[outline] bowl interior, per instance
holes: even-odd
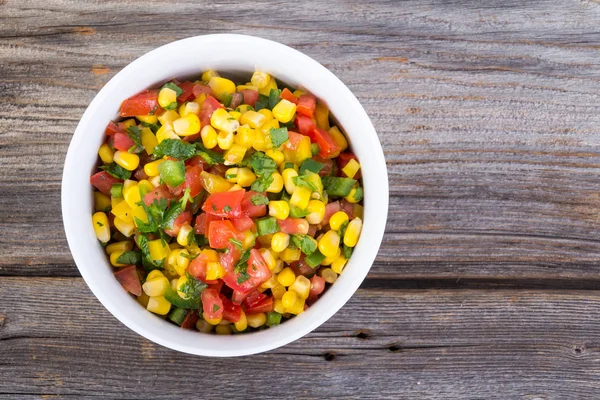
[[[387,174],[383,152],[375,131],[364,109],[346,86],[328,70],[304,54],[278,43],[254,37],[239,35],[205,35],[186,39],[171,43],[150,52],[131,63],[111,79],[94,99],[85,112],[72,139],[67,155],[63,174],[62,191],[62,211],[66,234],[73,257],[84,279],[94,294],[110,312],[128,327],[150,340],[173,349],[193,354],[213,356],[235,356],[262,352],[284,345],[310,332],[331,317],[352,295],[365,277],[376,256],[384,232],[388,206],[388,187]],[[336,283],[306,312],[276,327],[255,333],[229,336],[218,336],[183,330],[148,312],[123,290],[112,274],[113,270],[108,261],[103,249],[96,240],[90,218],[93,211],[93,198],[89,178],[96,164],[98,148],[103,140],[104,130],[109,121],[117,117],[120,104],[125,99],[145,89],[156,86],[170,79],[197,75],[207,69],[212,69],[245,79],[255,70],[265,71],[291,86],[300,86],[313,93],[328,105],[333,115],[346,134],[352,149],[361,162],[365,195],[363,232],[352,257]]]

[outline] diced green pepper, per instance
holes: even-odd
[[[319,162],[311,159],[307,159],[302,162],[302,163],[299,169],[299,175],[301,175],[307,170],[318,174],[321,169],[326,165],[324,164]]]
[[[327,176],[329,177],[323,177],[323,183],[328,195],[335,197],[344,197],[348,195],[354,186],[358,181],[349,178],[335,177]]]
[[[110,192],[111,197],[118,198],[124,197],[123,196],[122,190],[123,188],[123,184],[119,183],[115,184],[114,183],[111,187]]]
[[[258,235],[265,235],[275,233],[279,231],[279,226],[278,226],[276,218],[272,217],[268,217],[257,220],[256,224],[257,228]]]
[[[301,218],[305,217],[310,214],[309,213],[308,211],[301,209],[293,205],[290,205],[290,209],[289,216],[292,218]]]
[[[320,148],[318,144],[316,143],[312,143],[311,146],[311,151],[313,156],[319,154],[320,152]]]
[[[185,318],[188,312],[189,311],[183,308],[176,307],[169,313],[168,318],[173,322],[178,325],[182,325],[181,324]]]
[[[272,311],[274,312],[268,312],[267,314],[267,318],[266,325],[269,326],[273,326],[281,324],[282,314]]]
[[[305,257],[305,260],[307,264],[313,268],[315,268],[319,266],[326,257],[319,250],[315,250],[313,253]]]
[[[185,165],[183,161],[166,160],[158,166],[160,176],[163,182],[172,187],[176,187],[185,182]]]

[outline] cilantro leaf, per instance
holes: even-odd
[[[292,243],[304,253],[304,254],[309,255],[316,251],[317,247],[317,243],[315,239],[308,235],[295,234],[291,235]]]
[[[250,276],[247,271],[242,271],[238,276],[236,281],[238,285],[240,285],[250,279]]]
[[[274,180],[274,179],[271,173],[270,175],[266,176],[268,175],[261,176],[252,184],[251,189],[251,190],[259,192],[263,192],[267,190],[270,186]]]
[[[309,176],[307,175],[300,175],[292,178],[293,182],[296,186],[302,186],[307,188],[314,192],[315,191],[319,191],[319,188],[312,182],[308,180]]]
[[[299,169],[299,174],[303,175],[306,170],[310,171],[314,173],[319,173],[321,169],[325,167],[325,164],[319,162],[311,159],[307,159],[302,162],[302,163]]]
[[[226,213],[230,212],[232,209],[229,205],[226,205],[223,207],[223,211]]]
[[[271,128],[269,134],[270,132],[271,141],[273,145],[274,148],[278,148],[289,139],[288,130],[288,129],[284,127],[282,128]]]
[[[289,216],[292,218],[303,218],[310,214],[307,210],[300,209],[299,207],[292,205],[290,205],[290,211]]]
[[[269,97],[265,96],[266,95],[259,94],[259,96],[255,104],[255,111],[258,111],[265,108],[269,108]]]
[[[240,273],[246,270],[248,259],[249,261],[250,251],[246,250],[241,256],[240,260],[239,260],[234,268],[235,273]]]
[[[343,250],[342,252],[345,259],[350,259],[350,256],[351,258],[353,252],[353,248],[351,247],[349,247],[344,244],[343,246]]]
[[[349,223],[349,221],[344,221],[339,228],[338,233],[341,238],[343,238],[347,227]]]
[[[174,90],[176,92],[176,96],[178,97],[185,91],[177,85],[171,82],[166,82],[160,89],[167,88]]]
[[[137,265],[141,264],[142,259],[142,255],[140,251],[125,251],[116,260],[118,264],[124,264]]]
[[[256,194],[251,197],[251,201],[254,206],[266,205],[270,202],[269,201],[268,197],[261,194]]]
[[[159,158],[166,156],[172,157],[181,160],[186,160],[193,157],[196,152],[196,148],[193,144],[187,143],[181,140],[175,139],[165,139],[157,145],[154,149],[153,153],[154,157]]]
[[[240,241],[236,239],[232,238],[231,237],[228,241],[234,245],[237,249],[242,250],[243,250],[243,243]]]
[[[113,164],[104,165],[99,168],[113,176],[120,179],[125,180],[129,179],[131,176],[131,171],[129,171],[125,169],[119,165],[115,163],[111,163]]]
[[[178,106],[177,100],[164,107],[162,107],[166,110],[175,110]]]
[[[221,307],[217,304],[214,304],[213,307],[213,313],[217,312],[220,308]]]
[[[130,126],[127,130],[127,134],[130,139],[132,139],[136,146],[131,146],[133,147],[129,149],[129,152],[138,153],[143,152],[144,148],[141,141],[141,132],[137,126]]]
[[[158,123],[153,123],[153,124],[145,122],[141,121],[142,126],[149,128],[154,134],[160,129],[161,125]]]
[[[272,110],[281,100],[281,97],[280,97],[282,90],[278,89],[271,89],[269,93],[268,102],[269,107],[268,108]]]
[[[250,166],[258,177],[258,179],[252,184],[251,189],[258,192],[262,192],[266,191],[273,181],[273,174],[277,168],[275,161],[264,153],[257,150],[245,163],[245,165]]]
[[[214,151],[208,149],[200,142],[196,142],[195,145],[197,149],[196,154],[205,160],[208,164],[212,165],[225,162],[224,161],[223,155]]]
[[[179,202],[173,202],[169,208],[165,212],[162,218],[161,229],[172,229],[175,221],[184,210],[184,209]]]
[[[208,285],[198,280],[192,276],[187,272],[186,273],[187,281],[177,289],[181,292],[189,299],[193,299],[199,302],[201,293]]]
[[[153,260],[150,255],[148,244],[148,237],[144,234],[139,234],[137,241],[138,245],[141,250],[142,254],[142,264],[146,272],[149,272],[156,269],[164,269],[164,263],[166,258],[162,260]]]

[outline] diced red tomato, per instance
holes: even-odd
[[[325,208],[325,212],[323,220],[321,221],[321,225],[325,225],[329,223],[329,220],[332,215],[336,212],[340,211],[341,207],[339,200],[334,202],[328,203]]]
[[[241,217],[232,219],[232,222],[238,231],[243,232],[249,230],[253,230],[255,226],[255,223],[250,217],[242,215]]]
[[[279,227],[281,232],[289,234],[307,234],[309,226],[306,220],[302,218],[287,218],[284,220],[277,220]]]
[[[308,117],[303,115],[297,114],[295,121],[295,124],[301,134],[305,135],[309,135],[309,134],[312,130],[316,128],[316,124],[315,123],[312,119]]]
[[[165,229],[164,232],[168,235],[175,238],[178,234],[182,226],[187,225],[191,225],[192,217],[192,213],[189,211],[183,211],[175,220],[171,229]]]
[[[351,221],[354,217],[354,204],[348,202],[344,199],[340,201],[340,206],[341,210],[345,212],[348,216]]]
[[[116,278],[126,291],[136,296],[140,296],[142,294],[142,290],[140,280],[136,267],[133,265],[119,269],[119,270],[113,274]]]
[[[224,284],[222,280],[218,279],[216,282],[208,284],[208,287],[215,290],[218,293],[220,293],[222,288]]]
[[[241,203],[242,214],[252,218],[265,216],[267,214],[267,210],[266,205],[254,205],[251,200],[253,196],[260,194],[265,195],[265,193],[261,193],[253,191],[247,191],[244,196]]]
[[[193,87],[192,92],[194,97],[197,97],[204,93],[204,94],[208,95],[212,95],[213,93],[212,89],[208,85],[202,84],[195,84]]]
[[[207,213],[227,218],[233,218],[240,217],[242,213],[241,203],[245,194],[245,190],[235,190],[237,191],[220,192],[211,194],[206,200],[201,208]]]
[[[207,288],[202,291],[201,296],[202,303],[203,307],[203,312],[205,317],[211,319],[219,319],[223,317],[223,302],[219,296],[218,292],[211,288]]]
[[[219,255],[221,264],[224,268],[227,274],[233,273],[235,267],[241,257],[241,250],[236,246],[232,243],[230,241],[227,245],[227,250]]]
[[[316,270],[306,263],[305,258],[303,255],[300,260],[292,263],[291,265],[290,263],[290,268],[294,271],[296,275],[302,275],[308,278],[312,277],[316,272]]]
[[[180,326],[181,328],[186,329],[191,329],[191,330],[195,329],[195,325],[199,318],[198,313],[194,310],[190,310],[182,322]]]
[[[319,144],[320,151],[319,155],[324,158],[330,158],[339,153],[341,149],[336,143],[328,132],[319,128],[315,128],[307,134],[310,138],[311,142]]]
[[[202,167],[196,165],[194,166],[190,166],[186,167],[186,175],[185,173],[186,180],[183,185],[190,190],[190,196],[193,197],[197,196],[202,190],[201,178],[200,177],[202,171],[203,171]]]
[[[239,105],[243,104],[244,97],[242,93],[237,92],[232,94],[232,98],[229,107],[230,108],[235,110]]]
[[[320,155],[316,155],[312,157],[312,159],[320,163],[324,164],[324,167],[319,171],[319,175],[322,177],[331,175],[334,170],[334,164],[333,160],[324,158],[319,156]]]
[[[207,284],[215,284],[219,282],[215,280],[206,280],[206,271],[207,265],[210,260],[208,258],[205,254],[201,252],[196,258],[191,261],[189,265],[187,270],[190,275],[199,280]]]
[[[284,88],[280,96],[281,98],[289,101],[295,104],[298,104],[299,99],[288,89],[286,88]]]
[[[325,287],[325,280],[321,277],[317,275],[315,275],[309,280],[311,281],[311,285],[309,294],[309,298],[315,298],[321,294],[324,291]]]
[[[223,319],[227,320],[231,322],[238,322],[241,317],[242,312],[242,308],[230,300],[222,294],[220,295],[223,305]]]
[[[232,301],[233,303],[238,305],[242,304],[243,300],[247,297],[249,293],[244,293],[236,291],[233,291],[232,296]]]
[[[285,145],[285,147],[295,152],[298,148],[300,143],[304,137],[305,135],[300,134],[293,131],[288,131],[288,141]]]
[[[217,249],[221,249],[226,247],[229,243],[229,239],[234,239],[239,240],[244,238],[239,236],[241,236],[239,231],[235,228],[231,222],[232,221],[225,220],[221,221],[214,221],[210,222],[209,227],[209,231],[208,238],[210,247]]]
[[[316,107],[316,98],[311,94],[304,94],[299,97],[297,108],[297,113],[301,115],[308,116],[306,117],[312,118]]]
[[[124,133],[123,132],[123,131],[115,122],[111,121],[110,121],[106,129],[105,130],[105,134],[111,136],[118,132]]]
[[[246,296],[242,304],[242,308],[245,310],[254,306],[258,304],[269,296],[257,290],[253,290]]]
[[[209,164],[201,157],[199,156],[195,156],[185,161],[185,165],[188,166],[198,166],[203,170],[205,170],[209,168]]]
[[[183,91],[183,93],[177,97],[177,101],[179,102],[183,102],[188,101],[193,97],[193,88],[195,84],[194,83],[189,81],[186,81],[178,85]]]
[[[223,279],[226,285],[235,291],[243,294],[247,293],[256,288],[271,277],[271,272],[259,251],[253,248],[250,252],[250,257],[248,261],[248,265],[246,272],[250,278],[244,280],[244,277],[240,278],[240,274],[237,274],[233,271],[228,272]]]
[[[128,151],[131,147],[135,145],[135,143],[127,134],[120,132],[116,132],[112,137],[113,143],[113,147],[118,150],[124,151]]]
[[[165,199],[169,202],[175,197],[168,191],[167,186],[163,184],[155,188],[150,192],[145,195],[143,200],[146,205],[149,206],[156,200]]]
[[[216,109],[224,107],[220,102],[211,95],[207,95],[202,107],[200,115],[200,119],[202,126],[210,124],[210,119],[213,113]]]
[[[90,183],[105,195],[110,196],[110,190],[113,184],[124,183],[121,179],[114,177],[105,171],[101,171],[90,177]]]
[[[353,153],[347,152],[341,152],[336,159],[338,168],[338,176],[347,176],[343,173],[342,169],[347,165],[349,161],[353,159],[358,162],[358,158]],[[362,172],[360,168],[352,179],[360,179],[362,176]]]
[[[253,90],[246,89],[241,91],[244,97],[244,104],[248,104],[254,107],[256,102],[257,101],[259,96],[259,92],[254,90]]]
[[[273,311],[274,305],[274,296],[270,296],[258,303],[252,307],[246,309],[245,311],[249,316],[249,314],[260,313],[264,313]]]
[[[163,112],[158,103],[158,96],[159,90],[146,90],[123,101],[120,108],[120,117],[128,117],[142,115],[159,115]]]
[[[210,222],[215,221],[220,221],[222,218],[206,213],[202,213],[196,217],[195,226],[195,233],[205,235],[207,238],[209,234],[209,229]]]

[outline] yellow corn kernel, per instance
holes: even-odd
[[[252,74],[251,81],[252,85],[253,85],[259,89],[265,88],[271,79],[271,77],[268,73],[256,71]]]
[[[279,259],[278,259],[275,267],[272,271],[273,274],[277,274],[282,271],[285,265],[283,261]]]
[[[127,131],[127,129],[133,126],[136,126],[137,124],[135,120],[136,119],[130,118],[129,119],[122,121],[122,125],[125,131]]]
[[[92,217],[92,221],[95,233],[98,240],[103,243],[107,243],[110,239],[110,227],[107,215],[103,212],[95,212]]]
[[[318,247],[321,253],[327,257],[332,256],[339,250],[340,238],[337,232],[333,230],[328,230],[318,242]]]
[[[146,276],[146,280],[151,280],[159,278],[164,276],[163,272],[160,270],[153,270]]]
[[[286,123],[292,120],[295,114],[296,110],[296,104],[293,103],[283,98],[273,109],[272,111],[274,118],[278,120],[279,122]]]
[[[246,148],[238,144],[232,144],[229,148],[224,155],[224,165],[230,165],[241,164],[246,152]],[[227,135],[231,135],[232,140],[234,134],[230,133]]]
[[[271,129],[276,129],[280,127],[279,121],[275,119],[272,120],[264,123],[259,129],[264,133],[268,135],[269,134]],[[272,142],[270,136],[268,138],[268,147],[272,147]]]
[[[277,285],[278,283],[276,275],[272,275],[271,277],[260,286],[263,289],[270,289]]]
[[[117,205],[112,208],[111,213],[124,221],[131,222],[133,222],[133,218],[131,214],[131,208],[126,201],[122,200],[124,201],[119,202]]]
[[[345,267],[348,260],[342,256],[340,256],[331,264],[331,268],[337,275],[341,274]]]
[[[284,308],[292,308],[298,299],[298,296],[296,292],[291,290],[288,290],[282,297],[281,301]]]
[[[238,121],[240,121],[240,120],[242,113],[238,111],[229,111],[229,115],[234,118]]]
[[[215,333],[218,335],[230,335],[232,334],[232,330],[230,326],[228,325],[219,325],[215,327]]]
[[[122,191],[123,192],[127,191],[127,190],[133,186],[135,186],[138,184],[137,181],[136,181],[132,179],[126,179],[123,184]]]
[[[357,199],[356,193],[358,189],[357,188],[355,185],[351,190],[349,194],[343,198],[348,202],[353,203],[358,203],[360,197]]]
[[[118,205],[118,204],[124,200],[122,197],[116,198],[115,197],[111,197],[110,199],[111,203],[111,208],[113,208]]]
[[[199,319],[196,323],[196,325],[195,325],[199,332],[204,333],[209,333],[213,331],[214,326],[210,324],[203,319]]]
[[[149,297],[148,303],[146,308],[147,310],[159,315],[167,315],[171,308],[171,303],[167,301],[164,296],[158,296],[156,297]]]
[[[277,280],[282,286],[286,287],[290,286],[295,280],[295,274],[291,268],[287,267],[286,266],[277,276]]]
[[[206,94],[204,93],[202,93],[193,100],[194,102],[199,104],[201,110],[206,99]]]
[[[177,243],[182,246],[185,247],[189,246],[188,238],[193,229],[189,224],[184,224],[186,225],[181,226],[177,236]]]
[[[141,198],[140,193],[137,182],[133,185],[129,186],[126,190],[124,188],[123,193],[124,199],[131,208],[135,207],[141,200]]]
[[[111,198],[108,196],[98,191],[97,191],[95,192],[94,193],[94,205],[95,211],[108,211],[111,207]]]
[[[279,313],[281,314],[285,314],[286,312],[285,307],[284,307],[282,302],[281,297],[276,299],[274,303],[274,311]],[[284,292],[285,294],[285,288],[282,287]]]
[[[160,89],[158,96],[158,102],[161,107],[165,108],[169,106],[173,103],[177,101],[177,94],[174,89],[166,88],[167,87]]]
[[[118,241],[120,242],[115,242],[110,244],[106,246],[105,250],[108,255],[110,255],[115,252],[120,252],[131,251],[133,248],[133,243],[130,241]]]
[[[281,253],[279,257],[281,260],[289,264],[300,259],[301,255],[301,253],[300,249],[292,249],[288,247],[283,251]]]
[[[254,129],[250,128],[250,126],[246,124],[239,126],[234,139],[235,143],[240,145],[248,149],[252,147],[254,143],[255,139],[255,133]]]
[[[271,288],[271,292],[272,292],[275,299],[280,300],[282,297],[285,292],[286,294],[286,288],[280,283],[279,282],[276,276],[277,283]]]
[[[135,225],[138,226],[138,222],[137,222],[136,218],[144,223],[148,223],[149,222],[147,214],[143,207],[141,206],[136,205],[136,206],[132,208],[131,215],[133,219]]]
[[[307,208],[312,193],[310,189],[306,187],[302,186],[296,186],[289,201],[291,205],[295,206],[303,210]]]
[[[264,121],[263,124],[267,123],[273,120],[274,118],[271,110],[267,109],[268,108],[264,108],[260,110],[257,112],[261,114],[266,117]]]
[[[217,325],[222,321],[222,317],[218,318],[211,319],[209,318],[203,313],[203,317],[206,322],[211,325]]]
[[[113,162],[114,158],[114,153],[113,151],[108,144],[104,143],[106,144],[101,145],[98,151],[98,153],[103,163],[109,164]]]
[[[279,150],[275,149],[270,149],[265,152],[265,154],[274,160],[277,166],[281,165],[284,161],[284,157],[283,153]]]
[[[278,232],[272,235],[271,246],[272,250],[279,253],[285,250],[289,244],[290,240],[290,236],[288,234],[280,232]]]
[[[289,308],[285,308],[286,313],[288,313],[298,315],[304,312],[304,307],[305,303],[304,299],[298,299],[294,304],[293,306]]]
[[[212,76],[209,81],[208,84],[216,95],[224,93],[232,94],[236,91],[236,87],[235,83],[228,79],[217,76]]]
[[[200,133],[203,145],[208,149],[210,149],[214,148],[217,144],[217,134],[215,130],[212,126],[208,125],[207,125],[203,127],[202,128]]]
[[[265,116],[259,112],[251,110],[247,111],[241,115],[240,122],[243,125],[248,125],[252,128],[258,128],[264,124],[266,120]]]
[[[227,150],[231,148],[233,144],[234,135],[232,132],[220,131],[217,136],[217,143],[220,149],[225,150]]]
[[[307,211],[310,214],[306,216],[306,220],[311,224],[315,225],[321,223],[324,217],[325,211],[325,205],[322,201],[318,200],[310,200],[307,207]]]
[[[249,90],[258,91],[258,87],[251,84],[253,83],[249,82],[245,83],[247,84],[241,85],[237,85],[236,89],[239,93],[240,92],[244,90]]]
[[[261,254],[267,265],[271,271],[275,269],[277,263],[276,262],[275,256],[273,254],[270,250],[266,248],[263,248],[259,250]]]
[[[320,271],[320,276],[328,283],[333,284],[337,279],[338,275],[330,268],[325,268]]]
[[[253,110],[253,107],[247,104],[241,104],[241,105],[237,107],[235,111],[240,114],[240,118],[236,118],[239,120],[241,118],[241,114],[242,114],[250,110]],[[238,91],[240,91],[239,86],[238,87]]]
[[[265,313],[256,313],[254,314],[246,315],[248,327],[249,326],[253,328],[257,328],[264,325],[266,322],[267,318]]]
[[[210,261],[215,262],[219,261],[219,253],[212,249],[203,249],[201,253],[206,259]]]
[[[156,137],[152,131],[148,128],[144,128],[141,130],[141,134],[140,138],[145,151],[150,155],[152,155],[155,147],[158,145],[158,141]]]
[[[202,170],[201,175],[202,185],[204,189],[208,191],[210,194],[220,192],[226,192],[231,188],[232,184],[230,183],[224,178],[218,175],[212,174]]]
[[[306,94],[308,92],[303,91],[299,89],[296,89],[293,93],[294,96],[299,97],[302,95]]]
[[[185,273],[189,264],[190,260],[183,255],[189,256],[189,252],[185,249],[172,249],[169,254],[165,263],[172,271],[171,275],[176,275],[181,276],[185,275]]]
[[[245,236],[244,237],[242,241],[242,247],[245,249],[249,249],[253,247],[254,247],[256,240],[256,234],[254,233],[250,230],[246,230],[241,233]]]
[[[237,174],[237,183],[242,187],[248,187],[252,185],[256,180],[256,176],[250,169],[246,168],[239,168]]]
[[[331,256],[326,257],[321,263],[321,265],[328,266],[332,265],[335,260],[340,257],[341,253],[341,249],[338,248],[336,252]]]
[[[153,190],[154,186],[147,180],[143,179],[138,182],[138,186],[141,198],[142,197],[144,196],[148,193]]]
[[[201,76],[201,80],[204,82],[206,82],[210,81],[211,78],[220,76],[219,75],[218,72],[217,72],[213,70],[206,70],[208,71],[204,71]]]
[[[338,127],[334,126],[329,129],[329,132],[334,142],[339,146],[341,150],[340,151],[345,151],[348,147],[348,142],[344,134],[340,131]],[[339,155],[339,152],[329,157],[331,158]]]
[[[136,298],[137,302],[145,308],[147,307],[149,300],[149,296],[142,292],[141,295]]]
[[[285,188],[288,194],[293,194],[294,190],[295,190],[296,186],[293,181],[293,178],[298,176],[298,172],[295,169],[291,168],[285,168],[282,173],[282,177],[284,181]]]
[[[159,170],[158,168],[160,164],[161,164],[166,160],[162,159],[158,159],[160,160],[153,161],[148,163],[144,165],[144,172],[150,177],[154,177],[159,175]]]
[[[180,118],[180,115],[174,110],[168,110],[159,116],[158,115],[158,120],[159,120],[162,126],[169,125],[173,123],[176,119]]]
[[[360,164],[355,160],[351,159],[342,170],[343,173],[350,178],[354,178],[354,177],[360,168]]]
[[[289,204],[285,201],[281,200],[276,200],[274,201],[270,201],[268,205],[269,215],[275,217],[276,219],[283,220],[288,218],[290,210]],[[283,251],[281,250],[275,250],[278,251]]]
[[[183,292],[179,290],[184,287],[187,283],[188,282],[188,278],[185,274],[184,276],[180,276],[179,278],[173,280],[172,283],[173,289],[176,290],[179,296],[184,299],[186,299],[189,297]]]
[[[173,124],[174,131],[177,135],[182,136],[189,136],[197,134],[200,132],[200,121],[197,115],[193,113],[190,113],[174,121]]]
[[[247,322],[247,318],[245,312],[243,311],[242,310],[241,315],[238,321],[234,323],[234,326],[236,330],[241,332],[242,331],[246,330],[247,326],[248,326]]]
[[[209,280],[214,280],[222,278],[225,274],[225,271],[223,266],[218,262],[209,262],[208,264],[207,262],[206,273],[206,279]]]
[[[127,221],[117,217],[115,217],[114,222],[115,228],[126,237],[130,237],[132,235],[135,228],[134,222],[131,220],[127,220]]]
[[[192,101],[182,104],[179,108],[179,113],[181,117],[183,117],[189,114],[199,114],[201,110],[200,106],[197,102],[193,101]]]
[[[181,249],[181,247],[178,243],[174,242],[169,244],[169,248],[172,250]]]
[[[148,248],[150,257],[154,260],[161,260],[169,256],[170,249],[166,242],[161,239],[155,239],[157,240],[152,240],[148,242]]]
[[[300,299],[307,299],[309,295],[311,284],[310,280],[304,276],[300,275],[301,276],[297,276],[293,284],[289,287],[289,291],[292,291],[296,293]]]
[[[172,129],[172,124],[170,124],[162,127],[158,130],[156,134],[157,142],[160,143],[165,140],[168,139],[180,140],[181,139]]]
[[[349,223],[346,229],[343,240],[344,244],[349,247],[355,247],[357,243],[362,230],[362,221],[360,218],[356,217]]]
[[[151,279],[146,279],[146,282],[142,286],[144,293],[151,297],[162,296],[170,285],[169,281],[164,275],[162,276]]]
[[[156,115],[141,115],[135,117],[141,122],[143,122],[149,124],[153,124],[157,123],[158,119]]]
[[[280,173],[274,171],[272,175],[273,181],[267,189],[267,192],[274,193],[279,193],[283,188],[283,179]]]
[[[338,211],[332,215],[329,221],[329,224],[332,230],[338,231],[343,224],[349,221],[349,218],[347,214],[343,211]]]
[[[135,170],[138,166],[140,160],[137,154],[130,153],[118,150],[114,154],[114,161],[119,165],[125,169],[131,171]]]
[[[330,130],[329,119],[329,110],[327,106],[321,102],[317,102],[315,110],[315,116],[317,127],[324,130]]]
[[[262,88],[258,88],[259,94],[261,94],[267,96],[269,96],[271,90],[277,90],[278,88],[275,78],[271,77],[266,85]]]
[[[225,176],[228,182],[233,183],[237,183],[238,179],[238,172],[240,168],[234,167],[235,168],[230,168],[226,171]]]
[[[266,146],[266,135],[261,131],[257,129],[255,130],[254,131],[254,140],[252,144],[252,146],[255,150],[260,151],[264,151],[267,149]]]

